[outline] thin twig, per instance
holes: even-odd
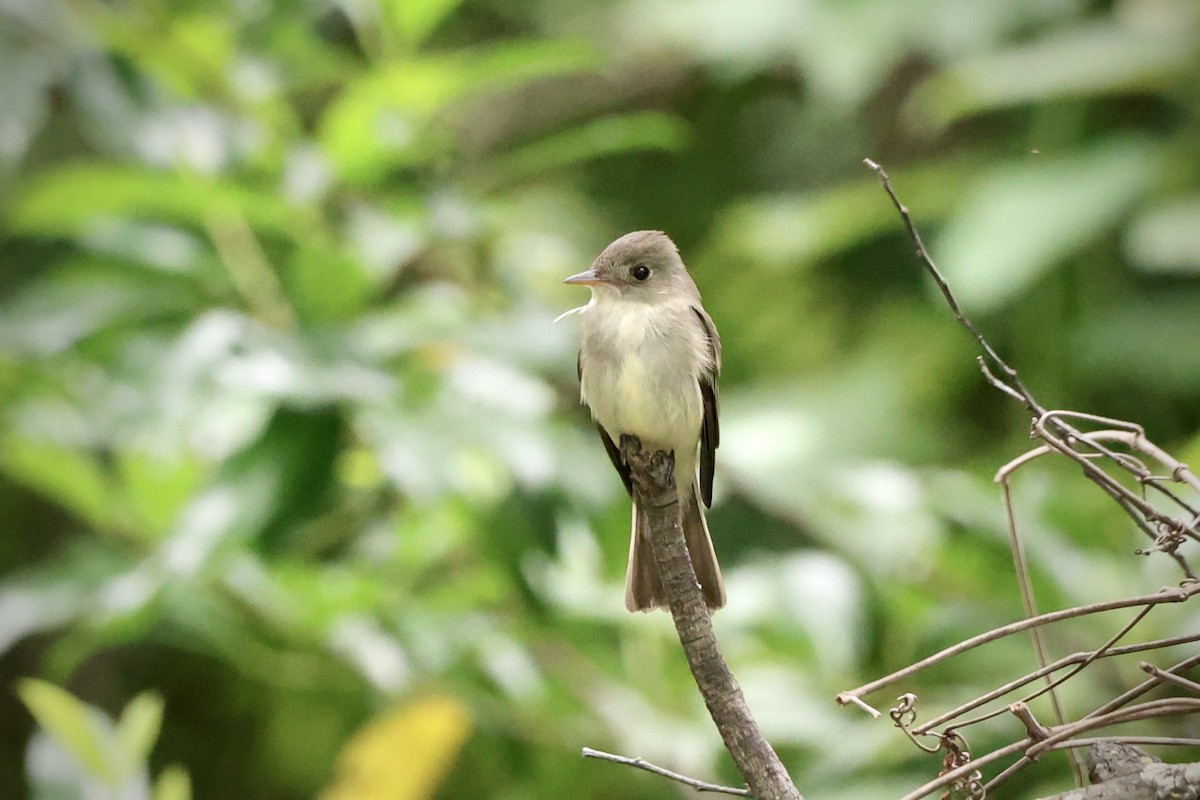
[[[1010,483],[1006,481],[1001,484],[1008,528],[1011,553],[1027,618],[1037,616],[1038,609],[1030,572],[1018,528]],[[1067,716],[1061,700],[1054,688],[1067,678],[1056,681],[1047,674],[1045,691],[1049,694],[1056,721],[1060,724],[1067,723]],[[1050,662],[1041,627],[1034,627],[1030,632],[1038,665],[1044,669]],[[1085,769],[1081,759],[1076,753],[1070,752],[1069,760],[1076,785],[1084,785]],[[1029,701],[1023,698],[1022,703]]]
[[[1016,370],[1002,358],[961,309],[947,282],[926,248],[906,206],[900,201],[885,170],[873,159],[864,159],[864,163],[877,174],[916,248],[916,255],[936,283],[957,321],[972,335],[986,356],[979,358],[979,365],[990,384],[1022,403],[1036,418],[1035,427],[1036,433],[1055,449],[1081,463],[1087,475],[1114,497],[1123,496],[1150,520],[1176,526],[1199,540],[1200,532],[1193,530],[1191,525],[1170,519],[1119,485],[1100,468],[1090,463],[1061,439],[1087,441],[1089,445],[1113,459],[1115,463],[1137,474],[1122,457],[1089,440],[1087,436],[1064,421],[1065,417],[1122,425],[1135,433],[1138,439],[1145,440],[1141,427],[1078,412],[1060,411],[1046,411],[1023,384]],[[1200,481],[1186,466],[1158,448],[1153,448],[1164,464],[1171,463],[1178,466],[1171,470],[1174,479],[1188,484],[1200,492]],[[990,365],[999,369],[1004,379],[997,378]],[[1181,560],[1176,558],[1192,578],[1192,573]]]
[[[1100,717],[1082,720],[1064,728],[1052,728],[1052,735],[1038,744],[1027,737],[986,754],[945,773],[904,795],[900,800],[919,800],[940,788],[954,783],[982,766],[1023,751],[1028,753],[987,784],[984,790],[989,790],[1016,771],[1026,766],[1047,750],[1066,749],[1065,744],[1077,733],[1111,725],[1170,714],[1193,713],[1200,707],[1200,700],[1176,699],[1155,701]]]
[[[644,770],[670,779],[693,788],[698,792],[708,792],[747,797],[753,797],[749,789],[732,787],[711,783],[686,776],[653,764],[639,757],[631,758],[583,747],[582,752],[583,758],[594,758],[608,761]]]
[[[1200,695],[1200,683],[1195,682],[1187,679],[1168,671],[1163,670],[1154,665],[1147,662],[1141,662],[1138,667],[1143,671],[1151,675],[1172,683]]]
[[[1123,608],[1164,603],[1184,602],[1194,595],[1200,594],[1200,585],[1191,584],[1181,587],[1165,587],[1154,594],[1103,602],[1060,610],[1021,620],[982,633],[944,649],[922,660],[891,674],[837,696],[837,701],[843,705],[851,702],[850,697],[863,697],[951,657],[998,639],[1035,627],[1077,617]]]
[[[947,735],[958,735],[958,728],[996,716],[1002,709],[955,725],[939,735],[931,729],[1042,677],[1048,686],[1009,706],[1025,725],[1030,737],[969,761],[946,761],[946,772],[903,798],[914,800],[942,786],[960,786],[987,763],[1024,751],[1021,757],[979,790],[982,795],[1051,749],[1065,749],[1079,734],[1099,727],[1170,714],[1193,713],[1200,707],[1200,699],[1174,698],[1127,706],[1129,702],[1167,679],[1199,692],[1200,685],[1174,674],[1200,659],[1188,659],[1165,671],[1143,664],[1154,677],[1077,721],[1068,723],[1052,690],[1098,659],[1197,640],[1193,636],[1115,647],[1159,602],[1183,602],[1199,591],[1196,576],[1177,549],[1188,538],[1200,541],[1200,511],[1165,484],[1181,483],[1200,493],[1200,480],[1184,464],[1148,441],[1140,425],[1079,412],[1045,409],[961,309],[943,275],[933,261],[905,205],[898,198],[885,171],[878,163],[866,158],[899,213],[921,263],[934,280],[955,317],[984,351],[976,360],[988,384],[1022,404],[1034,416],[1032,435],[1045,443],[1007,464],[995,475],[1004,492],[1014,564],[1021,585],[1027,618],[968,639],[881,679],[838,696],[838,702],[872,709],[861,698],[952,656],[1018,631],[1031,630],[1040,669],[911,730],[915,715],[913,694],[894,720],[919,747],[917,736],[936,736],[945,744]],[[1154,544],[1136,553],[1165,552],[1179,564],[1186,577],[1180,589],[1165,589],[1151,596],[1101,603],[1037,615],[1027,563],[1018,535],[1009,479],[1016,470],[1052,451],[1078,463],[1085,476],[1110,496]],[[1048,664],[1040,626],[1068,618],[1141,605],[1139,613],[1100,648]],[[1025,702],[1050,690],[1059,724],[1049,729],[1036,720]],[[1189,516],[1175,518],[1148,501],[1149,491]],[[1086,432],[1075,426],[1080,422],[1116,429]],[[1123,471],[1136,481],[1136,491],[1117,478]],[[1150,462],[1157,461],[1170,477],[1155,474]],[[1110,441],[1131,450],[1126,454],[1106,445]],[[1052,674],[1067,665],[1073,668],[1055,680]],[[1077,783],[1082,770],[1076,765]]]
[[[1016,702],[1025,703],[1030,702],[1046,692],[1054,689],[1079,673],[1095,660],[1103,657],[1110,649],[1136,626],[1149,612],[1154,606],[1143,606],[1137,613],[1134,618],[1102,645],[1077,664],[1064,675],[1052,680],[1047,676],[1047,685],[1042,688],[1027,695]],[[1005,709],[998,709],[995,711],[966,721],[954,723],[956,729],[963,728],[1001,715]],[[1065,719],[1060,719],[1058,724],[1063,725],[1067,724]]]
[[[1200,739],[1194,738],[1153,736],[1108,736],[1104,737],[1088,737],[1073,739],[1055,744],[1051,749],[1062,749],[1088,747],[1101,742],[1108,742],[1135,745],[1150,745],[1196,747],[1200,747]]]
[[[1112,725],[1171,715],[1193,714],[1200,710],[1200,698],[1185,698],[1173,697],[1159,700],[1154,700],[1094,717],[1088,717],[1063,727],[1055,726],[1052,735],[1029,748],[1027,755],[1031,760],[1035,760],[1046,750],[1056,743],[1073,738],[1080,733]]]
[[[1118,482],[1077,450],[1077,445],[1083,443],[1133,475],[1142,487],[1149,486],[1195,517],[1197,513],[1192,506],[1161,485],[1144,465],[1139,462],[1131,466],[1133,459],[1102,444],[1104,440],[1117,441],[1130,448],[1144,453],[1168,468],[1173,479],[1200,491],[1200,482],[1184,463],[1177,460],[1148,440],[1141,426],[1115,419],[1077,412],[1056,410],[1047,412],[1034,422],[1034,430],[1050,447],[1080,464],[1086,475],[1121,504],[1133,519],[1140,522],[1139,517],[1199,541],[1200,533],[1193,522],[1185,522],[1162,513],[1141,497]],[[1084,432],[1065,422],[1065,417],[1121,427],[1125,430]],[[1190,578],[1195,576],[1181,558],[1176,558]],[[1053,427],[1059,435],[1048,432]],[[1136,509],[1136,515],[1130,509],[1130,505]]]
[[[1003,374],[1010,384],[1006,390],[1018,398],[1035,415],[1042,415],[1045,411],[1024,386],[1015,370],[998,354],[961,309],[946,280],[928,252],[907,208],[899,199],[892,186],[888,175],[881,165],[868,158],[863,162],[877,174],[885,190],[901,217],[910,238],[916,246],[916,255],[934,280],[958,322],[973,336],[988,358]],[[996,380],[986,363],[981,363],[981,367],[992,379]]]
[[[1038,610],[1031,575],[1018,529],[1010,482],[1006,481],[1001,484],[1009,537],[1010,549],[1027,618],[1037,616]],[[1048,692],[1056,722],[1061,725],[1067,723],[1067,716],[1061,699],[1054,688],[1067,678],[1056,681],[1048,673],[1045,678],[1046,685],[1043,691]],[[1038,665],[1043,668],[1050,662],[1041,627],[1035,627],[1030,632]],[[1072,751],[1067,756],[1076,786],[1084,786],[1085,768],[1081,758],[1076,752]],[[1029,699],[1023,699],[1018,705],[1024,708]]]
[[[967,712],[1000,698],[1014,690],[1065,667],[1099,658],[1107,658],[1158,649],[1200,641],[1200,634],[1194,634],[1111,648],[1107,652],[1089,651],[1075,653],[1064,657],[1040,669],[1025,675],[948,711],[913,729],[912,734],[922,735],[950,720],[955,719]]]
[[[1124,705],[1158,686],[1163,682],[1163,678],[1156,676],[1152,677],[1118,696],[1085,715],[1084,718],[1089,718],[1104,715]],[[1180,672],[1200,664],[1200,654],[1196,654],[1177,663],[1164,671],[1172,674]]]
[[[1051,411],[1044,418],[1070,416],[1108,424],[1121,425],[1125,430],[1101,430],[1084,433],[1072,430],[1069,441],[1085,443],[1102,455],[1109,457],[1133,474],[1141,486],[1148,486],[1195,517],[1197,512],[1192,505],[1160,484],[1160,478],[1151,474],[1143,465],[1137,469],[1130,468],[1123,455],[1102,446],[1100,442],[1114,442],[1138,451],[1159,462],[1172,474],[1170,480],[1200,489],[1199,482],[1187,466],[1149,441],[1139,427],[1117,420],[1074,412]],[[1160,514],[1142,498],[1115,481],[1108,479],[1100,482],[1101,488],[1117,502],[1139,529],[1154,542],[1160,538],[1150,523],[1173,525],[1186,537],[1199,538],[1196,528],[1200,520],[1184,522]],[[999,469],[994,480],[1003,487],[1014,472],[1041,456],[1057,452],[1082,464],[1089,457],[1047,433],[1047,443],[1022,454]],[[1183,556],[1176,552],[1169,552],[1187,578],[1195,580],[1198,576]],[[1098,469],[1089,463],[1087,467],[1088,477],[1095,479],[1094,470]],[[1035,422],[1035,432],[1045,427]]]

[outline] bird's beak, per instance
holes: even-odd
[[[615,283],[612,279],[596,272],[594,268],[566,278],[563,282],[566,284],[576,284],[594,286]]]

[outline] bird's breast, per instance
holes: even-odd
[[[607,304],[591,304],[584,313],[581,395],[594,417],[615,438],[626,433],[636,435],[647,443],[681,452],[697,443],[703,410],[698,381],[704,351],[699,328],[690,307],[673,308],[653,307],[643,303],[614,301]]]

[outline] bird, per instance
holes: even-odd
[[[721,369],[721,342],[713,322],[674,242],[662,231],[634,231],[615,240],[602,251],[588,270],[565,279],[564,283],[590,287],[592,299],[580,309],[581,335],[577,366],[581,401],[589,408],[605,449],[632,500],[632,528],[625,588],[625,606],[630,612],[646,612],[668,605],[651,549],[648,517],[639,507],[638,492],[618,446],[623,435],[637,436],[645,448],[674,452],[676,481],[686,545],[709,612],[726,605],[725,589],[703,508],[711,506],[715,455],[719,442],[718,380]]]

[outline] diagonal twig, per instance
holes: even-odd
[[[1023,619],[985,632],[958,643],[894,673],[838,695],[837,702],[845,705],[881,689],[948,658],[1000,638],[1035,627],[1073,618],[1122,608],[1184,602],[1194,595],[1200,594],[1200,584],[1189,584],[1181,587],[1167,587],[1149,595],[1097,603],[1045,613],[1035,617]]]
[[[749,789],[725,786],[695,779],[650,763],[639,757],[630,757],[622,756],[584,747],[581,754],[585,758],[594,758],[608,761],[644,770],[670,779],[693,788],[698,792],[707,792],[749,797],[753,796]]]

